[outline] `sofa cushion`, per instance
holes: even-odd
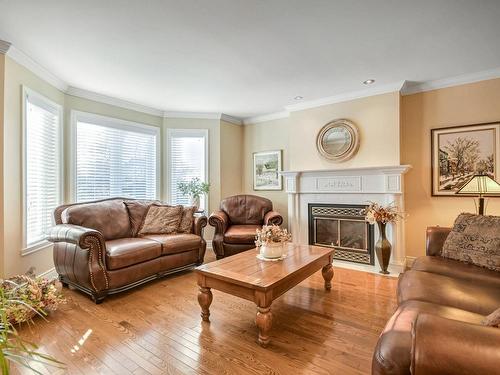
[[[74,205],[67,208],[61,213],[61,219],[64,224],[71,224],[93,229],[99,231],[103,236],[105,240],[111,240],[121,238],[132,237],[131,229],[128,212],[123,201],[118,199],[100,202]]]
[[[183,207],[180,205],[176,206],[164,205],[160,205],[153,204],[149,208],[139,231],[138,235],[142,237],[147,234],[168,234],[175,233],[178,229],[182,216]]]
[[[231,224],[240,225],[240,224],[263,225],[264,217],[267,212],[272,211],[272,203],[269,199],[257,196],[249,195],[239,195],[235,196],[229,197],[221,201],[220,208],[223,211],[228,215]]]
[[[143,238],[149,239],[157,242],[161,244],[162,248],[162,254],[165,255],[179,253],[200,248],[202,239],[201,237],[193,234],[169,234],[165,235],[159,234],[151,234],[149,235],[145,235]]]
[[[470,263],[500,272],[500,216],[487,216],[462,213],[456,219],[452,230],[443,245],[442,256],[448,258]]]
[[[230,225],[224,235],[224,242],[232,244],[250,244],[254,242],[256,234],[256,230],[263,228],[259,225]]]
[[[398,302],[400,303],[411,300],[424,301],[454,307],[479,314],[488,315],[500,305],[500,288],[493,284],[489,284],[450,277],[433,273],[411,270],[405,272],[400,278],[398,284]]]
[[[126,267],[147,261],[161,256],[162,248],[161,244],[159,242],[148,239],[140,238],[125,238],[107,241],[106,242],[106,262],[107,266],[110,270],[114,270]]]
[[[466,280],[475,281],[497,285],[500,289],[500,273],[470,264],[465,263],[450,259],[443,258],[438,256],[424,256],[416,259],[413,264],[412,270],[428,272],[434,273]]]
[[[128,211],[131,228],[133,238],[136,237],[140,229],[140,227],[143,222],[149,208],[152,203],[160,204],[160,201],[144,200],[130,200],[124,202]]]
[[[193,229],[194,214],[197,209],[197,208],[193,206],[189,206],[187,207],[183,207],[183,209],[180,223],[178,228],[177,233],[192,233]]]
[[[379,339],[376,347],[374,353],[372,365],[373,369],[373,374],[379,374],[410,375],[411,350],[412,340],[411,333],[412,325],[415,321],[418,314],[423,313],[429,313],[449,319],[477,324],[481,324],[484,315],[474,313],[451,307],[419,301],[407,301],[400,305],[396,311],[387,323]]]

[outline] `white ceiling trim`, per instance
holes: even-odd
[[[232,116],[228,115],[224,113],[221,113],[220,119],[223,121],[231,123],[237,125],[243,125],[243,123],[242,119]]]
[[[365,89],[341,94],[333,96],[303,102],[287,106],[284,108],[289,112],[295,112],[327,105],[373,96],[387,93],[400,91],[406,81],[400,81],[382,85],[375,85]]]
[[[277,112],[268,114],[245,118],[242,123],[245,125],[255,124],[279,119],[287,118],[290,116],[290,112],[286,111],[280,111],[282,112]]]
[[[455,86],[471,83],[492,79],[500,78],[500,67],[494,69],[468,74],[461,75],[447,78],[423,82],[415,82],[407,81],[401,92],[404,95],[409,95],[421,92],[431,91],[433,90]]]
[[[19,64],[23,66],[32,72],[37,76],[48,83],[55,87],[61,91],[65,92],[68,88],[68,84],[55,75],[35,61],[23,52],[15,47],[16,46],[11,45],[7,53],[9,57]]]
[[[10,43],[6,41],[0,40],[0,54],[6,54],[11,46],[11,43]]]
[[[78,88],[71,86],[64,92],[67,94],[73,96],[90,100],[97,102],[106,104],[147,114],[159,117],[163,117],[164,113],[163,111],[150,107],[114,97],[109,96]]]

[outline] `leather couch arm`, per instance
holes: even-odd
[[[53,251],[55,268],[64,282],[71,282],[77,285],[82,285],[92,290],[93,293],[99,293],[109,288],[109,279],[105,260],[106,248],[105,241],[102,234],[98,231],[89,228],[68,224],[60,224],[53,227],[50,231],[47,238],[49,241],[54,243],[54,249]]]
[[[264,217],[264,225],[281,225],[283,222],[283,217],[278,212],[274,211],[270,211],[266,213]]]
[[[104,239],[101,233],[93,229],[88,228],[80,226],[69,224],[60,224],[51,228],[49,232],[47,237],[48,241],[55,243],[61,242],[65,242],[73,244],[78,246],[83,249],[87,249],[91,247],[92,241],[89,241],[89,237],[93,237],[104,245]]]
[[[500,340],[500,328],[484,326],[452,320],[429,314],[419,314],[412,328],[412,346],[411,375],[456,375],[493,374],[499,372],[500,356],[499,344]]]
[[[193,225],[193,234],[203,237],[203,228],[207,226],[207,221],[208,223],[207,217],[203,215],[199,216],[195,216],[194,218]]]
[[[453,228],[434,226],[432,227],[428,227],[426,231],[426,255],[431,256],[440,256],[445,241],[452,229]]]
[[[216,211],[211,214],[208,221],[211,226],[215,227],[215,234],[221,234],[221,235],[225,233],[229,224],[229,219],[226,213],[222,211]]]

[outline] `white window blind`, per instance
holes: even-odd
[[[122,121],[94,115],[76,115],[76,174],[76,200],[80,202],[115,197],[127,197],[139,199],[157,199],[157,177],[158,155],[157,142],[159,138],[159,129],[152,127],[138,124],[134,125],[126,124]]]
[[[202,129],[198,130],[184,129],[169,129],[168,132],[169,167],[170,203],[175,204],[189,205],[191,199],[183,195],[177,187],[179,182],[184,181],[188,182],[192,179],[197,177],[204,182],[207,180],[207,145],[208,131]],[[200,200],[200,210],[206,209],[206,197],[202,196]]]
[[[25,127],[25,177],[24,187],[25,195],[25,236],[24,240],[26,248],[32,248],[45,241],[48,229],[53,225],[52,220],[53,211],[61,203],[61,145],[60,138],[61,108],[39,95],[27,89],[24,89]]]

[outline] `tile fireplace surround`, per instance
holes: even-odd
[[[288,223],[295,244],[309,244],[308,218],[308,204],[312,203],[335,204],[366,204],[371,201],[386,205],[393,202],[404,212],[403,181],[403,176],[412,166],[406,165],[393,166],[322,170],[298,171],[285,171],[281,173],[285,179],[285,188],[288,195]],[[389,270],[392,276],[397,276],[402,271],[405,261],[404,236],[404,226],[402,222],[387,226],[387,235],[393,247]],[[375,258],[375,265],[364,265],[344,261],[334,260],[334,265],[349,268],[372,272],[378,272],[380,268]],[[378,240],[378,231],[375,227],[375,240]]]

